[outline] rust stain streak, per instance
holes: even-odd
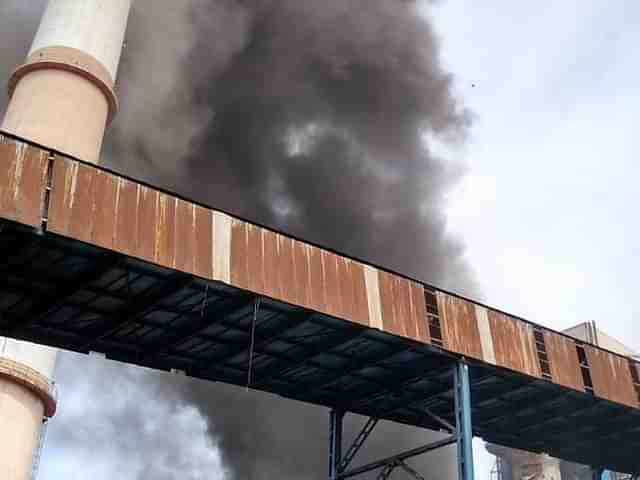
[[[585,391],[575,341],[550,331],[545,331],[544,334],[546,348],[549,359],[551,373],[554,383],[580,391]]]
[[[228,283],[236,287],[322,313],[425,343],[430,342],[423,285],[401,276],[378,270],[353,260],[240,220],[59,155],[53,162],[48,229],[53,232],[177,270]],[[442,292],[436,292],[444,349],[462,356],[492,362],[501,367],[539,378],[541,373],[532,324]],[[24,144],[0,142],[0,216],[39,228],[47,178],[48,152]],[[598,397],[636,408],[640,407],[634,385],[631,360],[585,345],[595,392]],[[545,343],[552,379],[556,384],[579,391],[585,391],[574,340],[544,329]]]
[[[532,326],[507,315],[492,310],[488,310],[488,315],[497,364],[508,369],[530,375],[536,377],[541,377],[540,368],[536,352]]]
[[[631,375],[631,371],[628,367],[628,359],[624,358],[588,345],[584,346],[589,364],[595,393],[598,397],[636,408],[640,407]]]
[[[19,143],[1,143],[0,148],[0,214],[5,218],[34,227],[40,227],[42,219],[42,209],[46,179],[46,172],[48,160],[48,154],[42,150]]]
[[[478,324],[476,316],[475,307],[472,303],[438,291],[437,298],[440,315],[444,348],[447,350],[477,359],[483,359],[482,349]]]

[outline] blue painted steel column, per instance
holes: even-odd
[[[592,480],[603,480],[604,478],[605,471],[603,469],[597,468],[593,467],[595,468],[592,468]]]
[[[342,436],[344,412],[339,410],[332,409],[330,413],[330,435],[329,458],[329,480],[338,480],[339,468],[342,456]]]
[[[458,462],[459,480],[474,480],[474,469],[472,443],[473,436],[472,427],[471,400],[471,393],[469,373],[469,368],[467,364],[459,361],[454,370],[455,396],[456,426],[458,453]]]

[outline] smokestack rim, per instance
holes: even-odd
[[[34,52],[28,57],[25,63],[17,67],[12,73],[8,83],[8,94],[11,99],[20,80],[31,72],[48,69],[65,71],[76,74],[89,81],[97,87],[104,95],[108,105],[107,127],[113,121],[119,109],[118,99],[115,90],[115,84],[108,70],[99,62],[91,56],[80,50],[70,47],[55,46],[51,47],[45,47]]]
[[[43,375],[34,369],[24,364],[5,358],[0,358],[0,378],[8,379],[20,385],[35,394],[43,403],[45,417],[50,418],[55,415],[57,408],[57,397],[55,388],[51,382]]]

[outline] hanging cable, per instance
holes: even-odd
[[[207,283],[201,306],[201,310],[200,313],[201,319],[204,318],[205,313],[207,306],[208,296],[209,286]]]
[[[246,389],[249,390],[251,383],[252,368],[255,343],[255,334],[258,312],[259,314],[260,302],[260,297],[257,297],[254,304],[251,333],[250,340],[249,357],[248,361],[247,378],[247,382]]]

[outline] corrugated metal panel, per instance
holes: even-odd
[[[284,236],[238,220],[233,222],[231,244],[231,283],[235,286],[290,303],[299,305],[368,326],[368,308],[363,266],[358,263],[324,250],[309,246]]]
[[[36,227],[40,227],[42,219],[45,189],[47,178],[48,153],[37,148],[21,144],[15,143],[12,149],[8,144],[7,147],[9,158],[0,153],[0,186],[3,190],[0,194],[0,208],[2,212],[9,213],[6,217],[24,224]],[[15,156],[11,160],[12,152]],[[4,149],[6,145],[0,145]]]
[[[549,360],[552,377],[555,383],[580,391],[585,391],[584,384],[581,372],[575,342],[571,339],[550,331],[544,331],[545,344]]]
[[[92,234],[95,221],[94,210],[94,204],[100,202],[100,199],[95,199],[93,183],[98,171],[84,165],[75,164],[78,168],[74,170],[72,182],[74,187],[72,197],[70,197],[72,208],[70,208],[70,219],[67,234],[72,237],[87,242],[93,241]]]
[[[50,211],[48,229],[53,232],[107,248],[185,272],[212,278],[212,212],[191,203],[120,178],[115,175],[60,157],[54,163]]]
[[[482,348],[474,304],[465,300],[439,292],[438,291],[437,295],[443,338],[444,349],[477,359],[483,359]]]
[[[639,407],[637,395],[636,395],[629,367],[628,359],[595,348],[591,346],[585,345],[585,350],[589,364],[594,390],[595,394],[599,397],[630,406],[638,408]]]
[[[378,282],[372,282],[371,292],[367,292],[364,266],[360,263],[176,198],[77,162],[59,156],[54,162],[48,227],[51,231],[200,276],[217,279],[260,294],[368,326],[372,292],[379,292],[381,325],[387,332],[429,343],[425,303],[422,286],[405,278],[384,272],[373,272]],[[5,182],[0,199],[0,214],[36,226],[40,224],[46,180],[47,154],[36,149],[21,153],[14,145],[0,145]],[[484,330],[491,331],[491,346],[497,365],[538,377],[540,372],[531,325],[490,309]],[[483,359],[476,304],[439,292],[437,296],[445,349],[469,357]],[[627,360],[587,347],[596,394],[627,405],[638,406]],[[570,340],[547,331],[545,337],[554,382],[568,387],[583,390],[577,355]]]
[[[87,204],[86,194],[80,195],[86,192],[86,178],[88,173],[87,168],[75,162],[71,162],[59,157],[54,163],[48,227],[49,230],[62,235],[69,236],[85,241],[91,241],[92,216],[90,209],[93,203]],[[79,179],[84,180],[84,184],[78,187]],[[78,211],[83,212],[86,218],[82,218]],[[80,196],[85,203],[84,205],[80,205]],[[84,171],[82,175],[79,170]]]
[[[93,215],[94,229],[93,227],[92,238],[93,243],[106,248],[113,249],[117,227],[116,206],[118,183],[117,179],[110,175],[104,172],[98,171],[94,176]]]
[[[155,261],[156,243],[156,235],[155,231],[158,214],[160,193],[155,190],[142,186],[140,186],[136,195],[138,212],[137,219],[137,239],[135,251],[135,255],[143,259],[153,262]]]
[[[195,272],[196,232],[195,209],[195,205],[189,202],[179,199],[176,204],[175,241],[175,268],[185,272]]]
[[[213,237],[212,212],[200,206],[195,206],[195,248],[192,254],[195,258],[194,273],[199,276],[205,278],[213,278]]]
[[[0,143],[0,215],[4,218],[34,227],[39,227],[42,221],[43,203],[46,181],[48,157],[48,153],[39,149],[16,142],[5,140],[0,136],[0,141],[8,143]]]
[[[427,327],[426,305],[422,286],[404,278],[380,270],[378,274],[378,282],[380,297],[383,329],[391,333],[426,343],[430,342]]]
[[[149,222],[155,221],[154,217],[145,217],[146,212],[140,212],[141,187],[129,181],[122,179],[117,180],[115,213],[113,212],[116,218],[116,225],[114,237],[114,249],[125,254],[139,257],[148,260],[152,260],[152,249],[146,254],[140,251],[143,244],[138,240],[139,228],[139,222],[146,220]]]
[[[156,263],[165,266],[173,267],[175,260],[175,239],[176,205],[176,198],[160,192],[157,215],[157,221],[155,227],[155,251],[154,255]]]
[[[295,277],[298,284],[298,301],[300,305],[309,308],[311,307],[311,273],[309,255],[310,246],[309,247],[301,242],[294,241],[294,267]]]
[[[540,368],[535,347],[535,343],[532,326],[526,323],[504,314],[490,310],[488,314],[497,364],[515,371],[520,372],[537,377],[541,376]]]

